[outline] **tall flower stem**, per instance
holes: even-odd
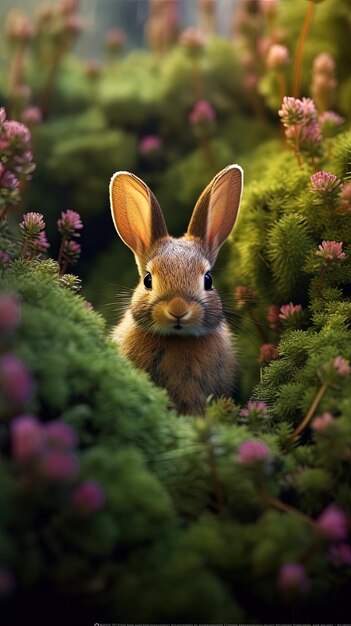
[[[311,420],[320,402],[327,390],[330,384],[330,380],[327,379],[321,386],[318,391],[315,397],[308,410],[306,415],[302,421],[290,436],[287,441],[287,445],[290,446],[294,439],[304,430]]]
[[[22,258],[24,258],[27,251],[30,239],[29,237],[25,237],[23,243],[20,253],[19,257]]]
[[[63,237],[61,243],[58,255],[58,257],[57,261],[61,268],[62,258],[63,252],[65,244],[67,240],[67,237]]]
[[[201,100],[203,97],[204,92],[202,79],[200,67],[198,59],[194,59],[192,64],[193,76],[194,85],[196,100]]]
[[[305,42],[307,38],[310,29],[311,23],[314,13],[315,7],[315,3],[311,0],[309,0],[308,6],[304,24],[298,43],[296,53],[294,66],[293,79],[293,97],[297,98],[299,97],[301,77],[303,54]]]
[[[331,264],[326,264],[320,274],[318,279],[316,287],[316,292],[318,298],[321,294],[323,283],[325,276],[329,269],[330,265]]]
[[[283,511],[288,514],[292,515],[300,519],[306,523],[310,526],[315,527],[315,523],[312,518],[311,518],[292,506],[286,504],[274,496],[268,493],[264,488],[261,493],[261,496],[264,502],[270,505],[279,510]]]

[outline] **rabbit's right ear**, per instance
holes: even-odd
[[[119,235],[126,245],[131,248],[137,258],[138,265],[142,267],[146,261],[149,251],[157,240],[168,235],[167,229],[161,209],[154,195],[146,184],[136,176],[128,172],[123,171],[114,173],[110,185],[110,199],[113,222]]]

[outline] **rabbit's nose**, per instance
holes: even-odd
[[[170,315],[177,319],[180,319],[186,316],[189,312],[189,305],[180,297],[175,297],[169,302],[168,307],[168,311]]]

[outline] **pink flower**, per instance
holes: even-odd
[[[285,46],[277,44],[273,44],[269,49],[267,54],[266,63],[268,68],[273,70],[282,69],[287,66],[290,60],[289,49]]]
[[[318,433],[322,433],[327,429],[328,429],[330,425],[334,423],[334,418],[331,413],[327,412],[324,412],[324,413],[314,418],[312,422],[311,426],[314,431]]]
[[[65,31],[71,35],[71,36],[75,36],[79,35],[82,31],[84,27],[84,22],[82,18],[78,15],[76,14],[68,14],[65,19],[64,21],[64,25]]]
[[[295,305],[291,302],[288,304],[282,305],[280,308],[279,318],[283,321],[286,321],[294,317],[302,311],[302,307],[300,304],[296,305]]]
[[[3,125],[5,121],[7,116],[6,115],[6,111],[4,107],[0,107],[0,127],[3,126]]]
[[[15,587],[15,579],[13,574],[7,567],[0,565],[0,598],[10,595],[14,591]]]
[[[85,74],[88,78],[93,80],[97,78],[101,75],[102,71],[102,66],[100,62],[94,59],[91,59],[86,61],[84,71],[85,69]]]
[[[249,304],[254,303],[257,295],[250,287],[242,285],[238,285],[235,290],[235,296],[236,304],[237,308],[242,308]]]
[[[79,463],[76,455],[69,451],[58,449],[51,449],[51,448],[43,452],[39,469],[40,472],[43,477],[49,480],[58,481],[69,481],[77,476],[79,469]]]
[[[121,51],[125,45],[127,40],[126,33],[120,29],[116,28],[111,28],[107,30],[105,37],[105,43],[107,50],[111,53],[117,53]]]
[[[325,171],[318,171],[310,177],[310,191],[315,194],[318,194],[318,198],[323,194],[329,194],[339,190],[341,182],[335,175]]]
[[[11,189],[11,190],[19,188],[20,182],[16,176],[11,172],[5,169],[5,168],[0,162],[0,188]]]
[[[279,315],[280,313],[280,307],[279,307],[275,305],[271,305],[268,307],[267,314],[267,320],[269,323],[269,327],[273,330],[274,330],[278,327],[280,319]]]
[[[260,346],[260,353],[258,361],[263,364],[264,363],[268,363],[278,358],[279,354],[277,348],[271,343],[266,343]]]
[[[31,137],[30,131],[25,125],[17,121],[12,120],[8,121],[5,121],[3,125],[4,130],[6,131],[6,135],[9,141],[19,141],[23,145],[29,144]]]
[[[292,97],[284,96],[281,108],[278,113],[284,126],[293,126],[298,125],[303,123],[304,119],[304,112],[301,100]]]
[[[105,495],[101,485],[97,482],[90,480],[86,480],[77,487],[72,494],[71,498],[73,506],[78,513],[85,516],[96,512],[102,509],[105,503]]]
[[[38,238],[39,234],[45,227],[45,223],[42,214],[34,212],[30,212],[23,215],[23,220],[19,226],[21,232],[23,236],[34,239]]]
[[[6,293],[2,293],[0,296],[0,332],[8,331],[17,328],[20,322],[21,313],[21,309],[19,301],[17,297],[11,294]]]
[[[335,357],[332,364],[335,371],[335,372],[338,376],[345,377],[351,373],[351,369],[349,361],[340,356],[336,356],[338,357]]]
[[[336,135],[339,131],[340,127],[345,123],[345,118],[344,118],[333,111],[326,111],[319,115],[319,122],[321,129],[321,131],[324,137],[332,137]]]
[[[8,266],[11,261],[11,257],[6,252],[2,251],[0,251],[0,269],[3,270]]]
[[[343,244],[342,242],[328,241],[323,241],[321,245],[318,246],[319,250],[316,251],[316,255],[321,257],[329,261],[336,260],[345,259],[346,256],[342,249]]]
[[[350,213],[351,211],[351,182],[341,186],[340,200],[340,204],[339,209],[342,213]]]
[[[7,353],[0,357],[0,388],[4,394],[8,402],[13,406],[24,406],[31,398],[34,391],[34,384],[33,379],[28,370],[20,359],[11,353]]]
[[[76,237],[80,235],[75,231],[83,228],[80,215],[76,212],[71,210],[67,210],[66,212],[61,212],[61,216],[57,223],[58,229],[61,235],[68,238],[75,236]]]
[[[196,55],[202,51],[205,45],[205,40],[201,33],[193,27],[189,27],[180,34],[179,43],[192,55]]]
[[[240,414],[240,415],[244,417],[248,417],[251,413],[255,413],[258,417],[262,417],[261,418],[265,416],[267,412],[267,406],[265,402],[259,401],[258,402],[254,401],[248,401],[247,406],[241,409]]]
[[[238,451],[238,459],[239,463],[249,466],[254,466],[270,459],[271,457],[271,452],[267,445],[260,440],[256,439],[249,439],[240,444]]]
[[[284,594],[293,595],[300,593],[304,593],[310,588],[310,582],[305,569],[300,563],[286,563],[282,565],[278,574],[277,585],[278,589]]]
[[[196,102],[189,116],[189,120],[192,125],[196,125],[205,122],[213,121],[215,118],[215,112],[212,106],[209,101],[205,100],[200,100]]]
[[[72,265],[76,263],[79,259],[81,251],[81,246],[77,242],[70,240],[66,240],[64,243],[62,255],[63,259],[67,262]]]
[[[56,447],[65,448],[72,448],[77,445],[78,440],[77,435],[74,429],[69,425],[59,421],[52,421],[47,423],[43,426],[43,430],[46,442],[52,446]]]
[[[139,143],[139,150],[140,154],[144,155],[148,155],[155,152],[159,151],[162,147],[162,140],[160,136],[154,135],[149,135],[142,138]]]
[[[279,0],[259,0],[259,8],[261,13],[265,15],[269,18],[274,17],[278,9]]]
[[[12,420],[10,427],[11,429],[11,444],[13,457],[20,463],[27,463],[33,460],[42,452],[44,442],[42,426],[41,425],[37,418],[31,415],[22,415]]]
[[[21,116],[21,120],[24,124],[29,125],[38,125],[42,120],[42,113],[40,108],[36,106],[27,106],[22,112]]]
[[[325,538],[332,541],[344,541],[348,534],[348,525],[347,518],[343,510],[335,505],[330,505],[320,514],[316,521],[316,525],[319,533]]]
[[[351,545],[344,543],[338,543],[338,544],[331,546],[328,553],[329,559],[334,566],[351,565]]]
[[[317,153],[320,146],[322,140],[322,136],[320,128],[318,122],[312,122],[303,126],[302,127],[300,133],[300,146],[302,151]]]
[[[313,70],[312,68],[313,73],[332,75],[335,71],[335,62],[332,56],[328,53],[321,53],[314,59],[313,66]]]
[[[45,231],[43,231],[38,234],[37,238],[30,241],[29,246],[30,252],[36,255],[42,254],[46,252],[50,245],[47,239]]]

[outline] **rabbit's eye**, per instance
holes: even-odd
[[[207,272],[204,276],[204,286],[205,290],[211,290],[212,288],[212,277],[210,272]]]
[[[144,285],[146,289],[152,289],[152,280],[151,273],[149,272],[145,275],[144,280]]]

